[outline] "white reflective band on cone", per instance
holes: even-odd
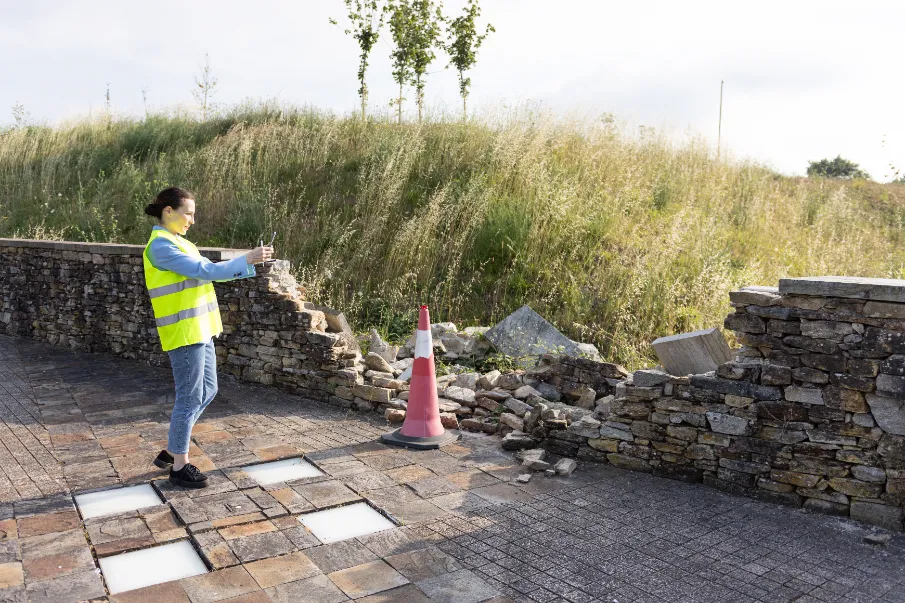
[[[428,330],[417,330],[416,333],[415,358],[429,358],[432,353],[432,343],[431,332]]]

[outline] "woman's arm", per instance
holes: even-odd
[[[253,264],[248,264],[244,255],[225,262],[215,263],[205,258],[194,258],[183,252],[173,243],[163,238],[156,238],[151,244],[148,251],[148,256],[152,265],[159,270],[168,270],[188,278],[212,281],[227,281],[255,276],[256,272]]]

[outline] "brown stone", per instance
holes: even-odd
[[[235,567],[182,579],[179,582],[193,603],[214,603],[257,590],[257,586],[254,580],[243,567]]]
[[[12,519],[8,519],[0,521],[0,541],[14,539],[18,538],[17,525],[16,520]]]
[[[386,558],[386,561],[410,581],[414,582],[462,569],[461,565],[453,558],[434,547],[403,553]]]
[[[338,587],[325,575],[319,575],[311,578],[283,584],[267,589],[267,593],[274,603],[339,603],[348,599]]]
[[[211,524],[213,528],[222,528],[234,525],[258,521],[265,519],[264,515],[259,512],[250,513],[212,520]]]
[[[146,587],[113,595],[110,596],[110,603],[192,603],[178,581],[173,581]]]
[[[773,470],[770,475],[773,481],[784,483],[806,488],[813,488],[820,480],[820,476],[789,471]]]
[[[348,596],[355,599],[404,585],[409,581],[384,561],[377,560],[368,563],[356,566],[329,574],[328,578]]]
[[[218,530],[222,537],[227,541],[242,537],[258,534],[276,531],[276,527],[269,521],[265,521],[255,523],[232,526]]]
[[[253,562],[245,565],[245,568],[261,588],[267,588],[281,584],[311,577],[321,573],[320,569],[302,552],[296,552],[288,555]]]
[[[83,529],[73,529],[66,532],[40,535],[18,540],[23,559],[35,558],[75,551],[87,545]]]
[[[122,539],[95,545],[95,552],[99,557],[112,555],[126,551],[143,548],[156,543],[154,538],[150,533],[146,536]]]
[[[830,487],[839,492],[855,497],[876,499],[883,492],[884,484],[864,482],[856,479],[836,478],[828,479]]]
[[[89,548],[85,547],[75,552],[25,560],[22,565],[26,578],[31,582],[52,579],[71,574],[77,571],[96,568]]]
[[[618,441],[614,440],[599,438],[594,439],[589,439],[587,443],[590,447],[600,451],[613,453],[618,452]]]
[[[3,589],[24,584],[23,564],[20,562],[10,562],[6,563],[0,564],[0,589]]]
[[[52,533],[64,532],[80,525],[80,521],[77,512],[73,511],[67,511],[63,512],[38,515],[24,518],[18,520],[18,533],[20,538],[24,538]]]
[[[176,519],[171,510],[169,508],[146,514],[143,516],[148,528],[153,533],[157,533],[171,531],[180,527]]]

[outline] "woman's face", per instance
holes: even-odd
[[[184,199],[182,205],[177,210],[170,207],[166,207],[162,216],[161,224],[171,233],[180,235],[184,235],[187,231],[194,223],[195,207],[195,203],[193,199]]]

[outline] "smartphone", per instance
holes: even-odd
[[[272,246],[276,236],[276,231],[273,231],[271,240],[270,241],[267,245],[268,246]],[[260,247],[264,246],[263,239],[263,237],[259,239],[259,247]],[[268,263],[274,261],[273,259],[261,263],[263,264]]]

